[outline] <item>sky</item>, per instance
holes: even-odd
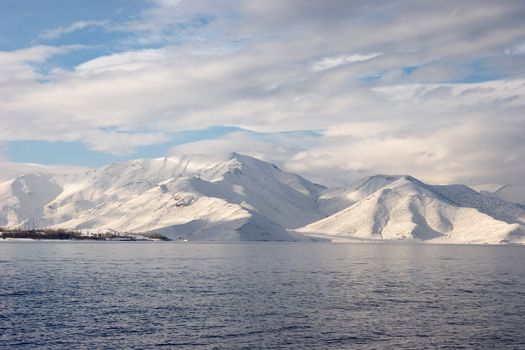
[[[73,0],[0,0],[0,179],[33,169],[50,171],[96,167],[129,159],[193,153],[209,154],[239,152],[275,163],[282,168],[328,185],[341,185],[372,174],[410,174],[430,183],[525,183],[525,2],[481,0],[462,1],[344,0],[307,1],[303,0],[115,0],[95,1]]]

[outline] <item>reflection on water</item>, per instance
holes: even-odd
[[[84,348],[89,349],[125,348],[137,349],[168,348],[269,348],[352,349],[450,347],[514,349],[525,348],[525,254],[525,247],[424,245],[410,244],[291,244],[284,243],[244,244],[210,244],[130,242],[0,242],[0,348],[11,349],[53,348],[58,349]]]

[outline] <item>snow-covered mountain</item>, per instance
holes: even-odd
[[[89,231],[112,230],[123,232],[158,232],[176,239],[234,241],[298,241],[327,239],[412,239],[431,242],[476,243],[525,242],[525,206],[499,199],[496,195],[477,192],[463,185],[433,186],[425,184],[409,176],[391,176],[379,175],[364,179],[346,188],[327,189],[296,175],[282,171],[272,164],[234,153],[226,157],[190,156],[134,160],[72,175],[27,174],[0,184],[0,226],[41,227],[80,229]]]
[[[142,159],[108,166],[77,175],[55,176],[40,174],[25,175],[0,185],[0,226],[45,226],[91,230],[109,229],[124,232],[159,232],[171,237],[198,240],[310,240],[311,238],[287,230],[304,226],[312,221],[322,218],[317,205],[317,199],[323,187],[312,183],[299,176],[281,171],[274,165],[235,153],[225,158],[209,157],[197,155],[156,159]]]
[[[507,202],[496,197],[482,194],[462,185],[446,185],[434,186],[426,184],[410,176],[389,176],[377,175],[363,180],[348,188],[328,190],[321,194],[319,203],[324,212],[332,215],[296,230],[300,233],[334,237],[336,239],[364,239],[368,240],[385,239],[395,240],[400,239],[413,239],[423,241],[455,243],[480,243],[525,242],[525,208],[517,204]]]
[[[489,184],[487,185],[482,185],[474,187],[478,192],[485,194],[492,195],[503,200],[524,205],[525,205],[525,185],[499,184]]]

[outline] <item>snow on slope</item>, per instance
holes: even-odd
[[[206,240],[312,240],[307,237],[290,232],[286,229],[299,227],[322,217],[316,202],[319,192],[324,189],[296,175],[283,172],[272,164],[237,154],[232,154],[225,158],[201,156],[190,156],[155,159],[141,159],[108,166],[76,175],[56,176],[54,180],[59,186],[53,195],[37,205],[40,211],[33,211],[31,216],[37,217],[40,225],[87,230],[97,230],[102,227],[118,231],[141,232],[160,232],[175,238]],[[12,226],[21,223],[14,217],[8,224]]]
[[[326,190],[321,193],[318,202],[321,210],[325,215],[330,215],[347,207],[366,197],[382,188],[399,179],[399,176],[375,175],[361,180],[347,187],[340,187]]]
[[[505,185],[494,193],[498,198],[508,201],[525,205],[525,185]]]
[[[272,164],[234,153],[226,157],[190,156],[134,160],[76,174],[53,175],[29,174],[0,184],[0,226],[49,226],[88,231],[113,230],[123,232],[158,232],[176,239],[232,241],[288,241],[311,240],[314,235],[336,238],[387,239],[412,239],[431,242],[472,243],[525,242],[525,206],[504,201],[493,194],[479,193],[463,185],[431,186],[409,176],[395,176],[377,175],[362,180],[346,188],[327,189],[296,175],[282,171]]]
[[[362,180],[357,186],[352,186],[349,190],[341,192],[344,200],[348,200],[352,204],[326,218],[308,225],[296,231],[306,234],[329,236],[339,238],[384,239],[413,239],[423,241],[458,243],[497,243],[505,241],[518,242],[525,242],[525,227],[521,224],[525,212],[518,206],[482,195],[464,186],[455,185],[447,186],[433,186],[427,185],[409,176],[378,176]],[[332,203],[336,202],[336,198],[330,198]],[[378,184],[386,184],[382,187],[373,185]]]
[[[0,183],[0,226],[12,226],[23,225],[34,227],[42,224],[36,220],[42,216],[44,205],[57,196],[62,189],[49,175],[38,173],[19,176],[6,182]]]
[[[140,159],[127,162],[109,165],[99,169],[89,171],[82,174],[68,176],[56,177],[57,181],[63,188],[62,193],[49,203],[44,210],[44,218],[48,225],[60,224],[81,217],[89,217],[89,211],[95,211],[103,207],[111,208],[120,206],[166,179],[197,172],[215,164],[220,160],[213,158],[196,155],[191,156],[150,159]]]
[[[508,184],[504,185],[498,184],[491,184],[489,185],[482,185],[473,187],[475,190],[482,194],[488,195],[492,195],[498,198],[509,202],[521,204],[523,206],[525,206],[525,185],[514,185]]]
[[[476,208],[481,212],[489,215],[492,217],[505,222],[525,224],[525,208],[514,203],[508,202],[497,197],[481,194],[464,185],[442,185],[440,186],[429,186],[430,189],[450,200],[462,207]]]
[[[252,208],[286,228],[295,228],[304,226],[313,220],[317,220],[323,217],[319,212],[317,201],[319,194],[324,188],[314,184],[299,176],[282,171],[274,165],[250,157],[234,154],[233,158],[201,173],[200,178],[205,182],[201,190],[204,195],[226,199],[229,203],[235,203],[248,208]]]

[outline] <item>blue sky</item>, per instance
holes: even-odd
[[[340,183],[373,173],[409,173],[431,182],[523,182],[525,143],[521,131],[525,128],[525,23],[525,6],[521,0],[496,3],[492,1],[418,2],[399,0],[373,2],[274,0],[263,1],[165,0],[88,1],[72,0],[1,0],[0,11],[0,172],[5,164],[28,163],[78,165],[93,167],[140,157],[160,157],[183,153],[211,153],[235,151],[256,156],[317,180]]]
[[[202,130],[193,130],[183,131],[176,133],[170,133],[168,141],[154,145],[142,147],[130,154],[124,155],[116,155],[105,152],[89,151],[82,142],[78,141],[69,142],[53,141],[55,142],[31,140],[11,141],[7,149],[9,156],[17,161],[25,163],[34,163],[49,164],[65,164],[100,167],[113,162],[119,162],[137,158],[153,158],[166,155],[171,147],[182,144],[190,143],[203,140],[217,138],[234,131],[239,131],[239,128],[231,127],[212,127]]]
[[[142,11],[152,5],[146,1],[117,0],[109,1],[57,0],[46,1],[34,0],[22,1],[6,0],[0,2],[0,11],[3,15],[0,27],[0,49],[4,51],[12,51],[44,43],[58,46],[69,45],[80,45],[84,46],[67,54],[50,58],[45,64],[37,67],[42,73],[57,67],[71,69],[82,63],[98,57],[121,51],[161,47],[159,43],[140,45],[129,41],[132,33],[108,30],[103,26],[121,25],[140,16]],[[213,139],[241,129],[237,127],[213,126],[204,129],[170,132],[167,140],[162,143],[141,147],[129,154],[119,155],[91,150],[81,141],[14,140],[9,142],[6,151],[9,159],[19,162],[51,164],[68,164],[88,166],[102,166],[112,162],[123,161],[140,157],[158,157],[167,155],[169,149],[175,145],[193,142],[205,139]],[[53,34],[53,30],[71,27],[72,24],[85,22],[87,26],[81,30],[64,31],[61,35]],[[198,25],[206,22],[202,19]]]

